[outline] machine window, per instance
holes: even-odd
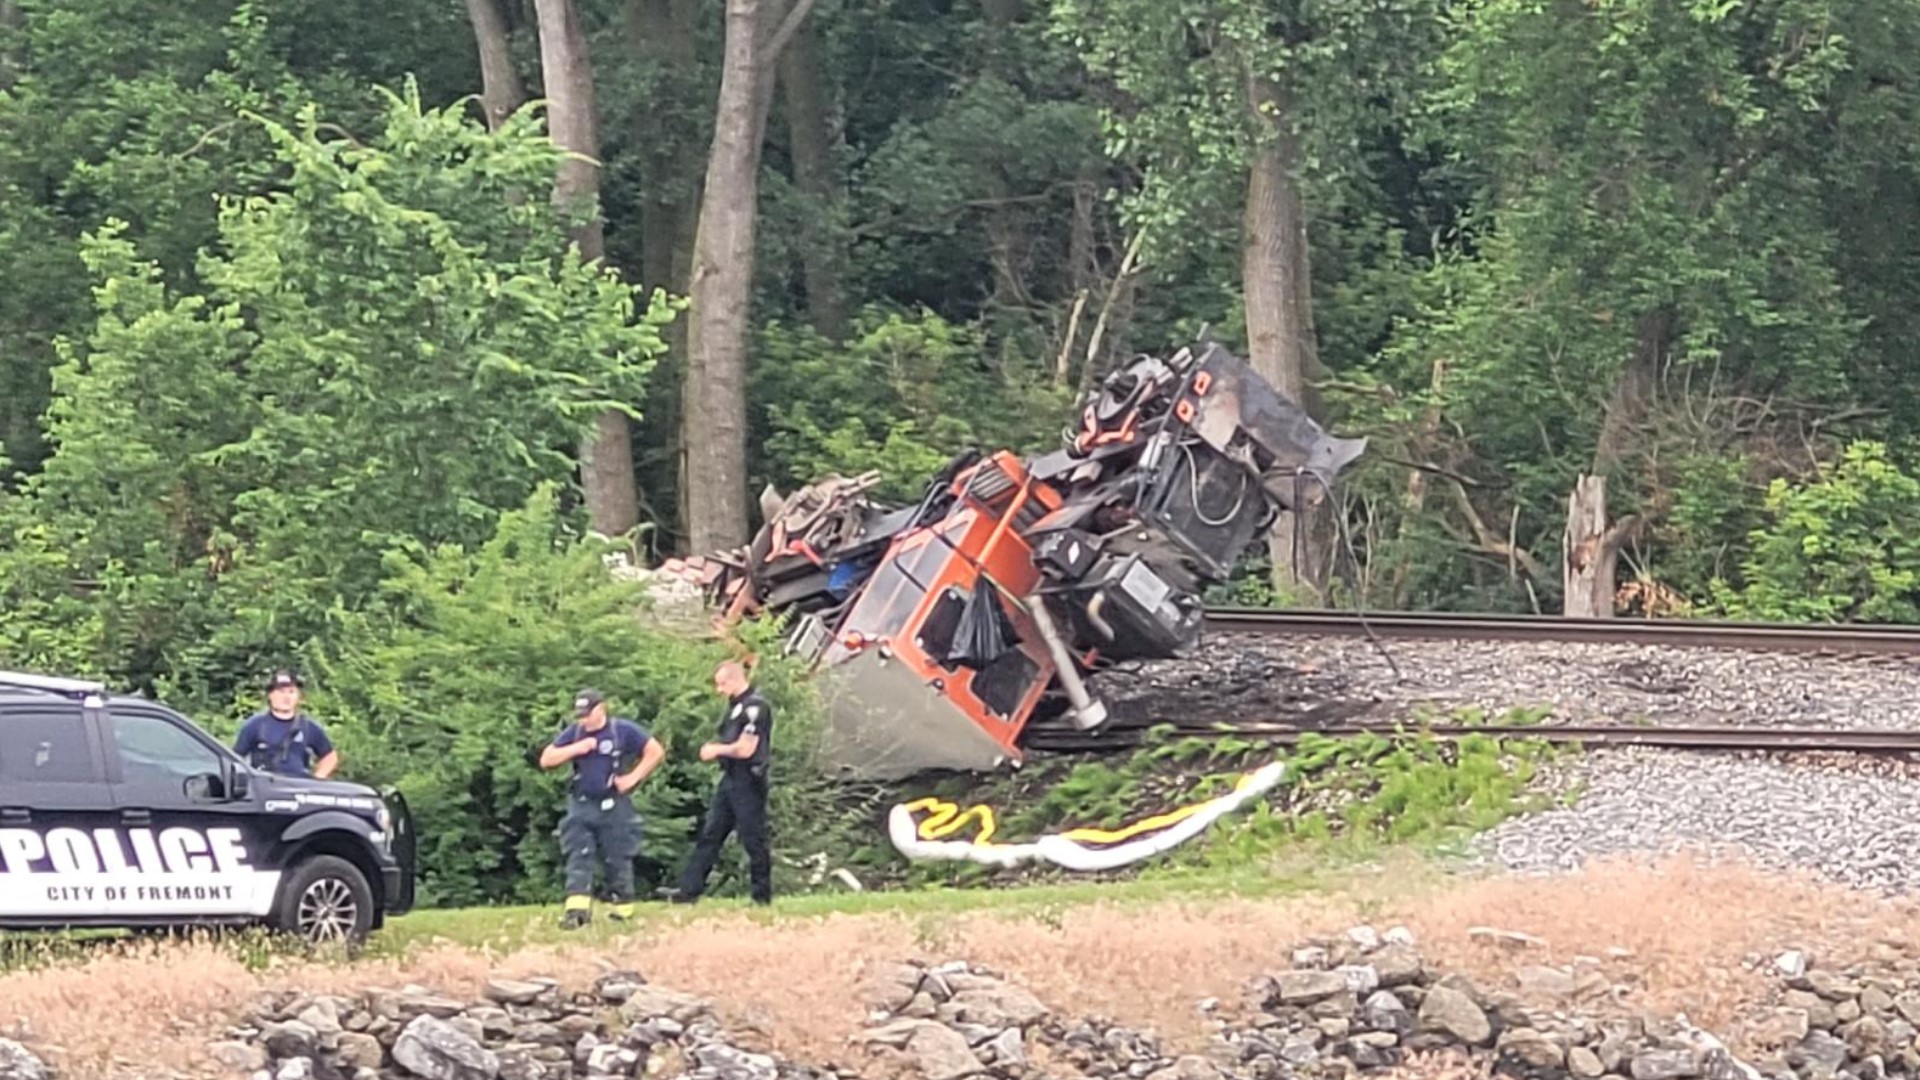
[[[974,694],[991,714],[1003,717],[1011,717],[1033,687],[1039,674],[1039,665],[1021,649],[1011,647],[974,676],[971,685]]]
[[[124,783],[138,783],[152,781],[174,788],[187,777],[221,772],[221,760],[213,750],[176,725],[156,716],[134,713],[115,713],[113,720],[114,737],[121,757]]]
[[[871,637],[891,636],[902,630],[925,596],[924,587],[909,578],[897,561],[885,565],[873,575],[859,606],[849,620],[846,629],[860,631]]]
[[[10,713],[0,719],[0,783],[84,783],[104,780],[90,754],[82,716],[76,711],[71,713],[49,712]]]
[[[923,620],[915,642],[924,654],[947,670],[952,671],[958,666],[949,658],[968,594],[950,585],[944,589]]]

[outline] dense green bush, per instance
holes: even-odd
[[[1764,506],[1767,522],[1751,534],[1751,552],[1742,566],[1744,584],[1736,590],[1723,580],[1715,582],[1714,603],[1729,616],[1762,620],[1908,622],[1920,621],[1920,483],[1891,460],[1883,443],[1864,441],[1849,445],[1837,466],[1817,481],[1797,486],[1778,479],[1769,487]]]
[[[862,313],[848,342],[836,345],[809,329],[773,325],[762,334],[753,397],[764,403],[754,471],[789,491],[833,471],[849,476],[873,469],[883,473],[879,496],[904,501],[918,497],[929,477],[959,451],[971,445],[989,453],[1003,448],[1026,454],[1059,446],[1059,430],[1072,424],[1073,389],[1056,386],[1036,360],[1003,361],[991,355],[980,328],[951,323],[927,311],[913,316],[872,308]]]
[[[542,772],[533,761],[541,747],[571,721],[570,698],[583,685],[605,691],[613,714],[633,719],[663,742],[669,757],[634,795],[645,825],[641,874],[657,885],[682,864],[718,770],[697,760],[697,747],[715,734],[722,706],[710,679],[729,648],[661,629],[639,584],[608,575],[600,542],[569,535],[553,489],[543,487],[523,509],[505,516],[495,537],[470,549],[452,545],[387,559],[387,612],[360,621],[316,671],[315,710],[334,726],[349,778],[396,785],[407,795],[419,820],[425,902],[439,904],[550,900],[558,895],[560,860],[556,835],[568,768]],[[774,745],[782,781],[803,769],[815,724],[813,702],[790,662],[764,639],[773,627],[748,627],[742,642],[760,655],[757,682],[777,708]],[[812,816],[807,806],[787,806],[791,819]],[[782,799],[797,798],[794,787],[783,783]],[[795,846],[782,834],[783,853]]]
[[[110,221],[83,248],[94,282],[95,324],[83,340],[62,340],[45,424],[50,454],[19,495],[0,508],[0,661],[101,674],[208,714],[234,714],[257,704],[253,686],[269,666],[313,660],[380,591],[383,553],[400,546],[478,543],[539,484],[570,478],[578,441],[606,407],[630,408],[660,352],[671,308],[659,297],[649,307],[607,267],[582,265],[548,196],[561,154],[529,117],[492,133],[457,106],[433,111],[411,95],[384,94],[379,129],[342,139],[308,108],[293,125],[248,119],[272,145],[279,191],[223,205],[217,245],[203,254],[198,284],[176,285],[141,250],[129,225]]]

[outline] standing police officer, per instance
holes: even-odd
[[[300,679],[290,671],[282,670],[274,673],[267,683],[269,710],[252,715],[243,725],[235,739],[234,750],[256,768],[269,772],[292,777],[327,779],[339,766],[339,755],[322,726],[299,710],[302,686]],[[309,758],[313,768],[309,774]]]
[[[700,751],[701,761],[720,761],[722,775],[700,835],[677,889],[668,893],[674,903],[692,903],[701,897],[724,840],[735,829],[748,856],[752,900],[759,905],[771,904],[771,859],[766,820],[773,711],[769,703],[754,690],[741,664],[730,660],[721,664],[713,675],[716,688],[728,701],[720,726],[720,741],[704,744]]]
[[[633,915],[634,885],[633,860],[639,850],[639,829],[630,794],[664,759],[663,746],[630,719],[608,717],[604,696],[595,690],[581,690],[574,703],[578,721],[563,730],[541,754],[539,765],[550,769],[571,761],[574,775],[559,830],[565,859],[565,926],[570,929],[587,925],[591,921],[592,889],[596,851],[605,874],[614,919],[623,920]],[[619,769],[628,762],[634,763],[623,772]]]

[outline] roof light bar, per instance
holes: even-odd
[[[75,697],[104,694],[107,689],[106,685],[96,681],[46,676],[20,672],[0,671],[0,687],[40,690]]]

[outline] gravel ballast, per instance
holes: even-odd
[[[1638,854],[1663,855],[1688,851],[1712,857],[1734,856],[1769,868],[1805,870],[1843,885],[1889,893],[1920,893],[1920,868],[1909,856],[1920,844],[1920,780],[1903,769],[1856,767],[1636,748],[1592,752],[1567,768],[1563,780],[1582,785],[1576,806],[1517,817],[1475,838],[1473,853],[1487,864],[1524,872],[1576,870],[1595,857]]]
[[[1095,684],[1119,717],[1156,718],[1196,715],[1331,723],[1346,720],[1443,719],[1458,709],[1478,708],[1490,722],[1507,709],[1551,707],[1553,720],[1564,723],[1620,722],[1920,729],[1920,664],[1897,659],[1605,644],[1391,640],[1377,645],[1363,638],[1213,634],[1206,635],[1194,656],[1104,673]]]
[[[1510,708],[1549,712],[1544,724],[1604,723],[1920,730],[1920,664],[1882,657],[1812,656],[1792,653],[1545,642],[1385,641],[1381,647],[1365,639],[1209,634],[1196,656],[1104,674],[1098,690],[1128,720],[1265,720],[1312,726],[1364,720],[1458,721],[1463,710],[1478,710],[1480,722],[1499,722]],[[1693,853],[1809,872],[1846,886],[1890,893],[1920,894],[1920,867],[1909,856],[1920,847],[1920,762],[1853,755],[1710,754],[1638,748],[1590,751],[1544,772],[1539,791],[1578,794],[1574,806],[1522,815],[1473,840],[1470,856],[1477,865],[1523,872],[1572,871],[1599,857]]]

